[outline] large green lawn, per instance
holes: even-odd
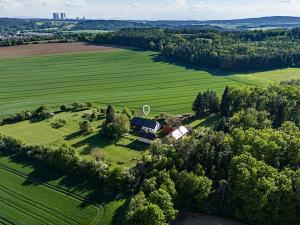
[[[101,124],[103,123],[103,120],[96,121],[91,124],[95,132],[88,135],[83,135],[79,133],[79,122],[84,120],[81,116],[86,113],[91,113],[91,109],[79,112],[65,112],[56,114],[53,118],[38,122],[29,121],[24,121],[13,124],[9,124],[4,126],[0,126],[0,133],[22,140],[29,144],[40,144],[54,147],[58,147],[64,144],[75,147],[80,156],[87,159],[91,159],[95,157],[99,157],[113,164],[121,164],[127,168],[134,166],[141,155],[146,146],[136,143],[136,137],[130,135],[126,136],[116,143],[112,142],[105,138],[99,133]],[[53,124],[60,119],[66,120],[66,124],[64,127],[56,129]]]
[[[115,200],[115,195],[111,196],[107,195],[103,192],[95,190],[86,185],[81,178],[70,177],[63,175],[58,171],[55,171],[37,163],[33,163],[28,161],[22,157],[16,155],[8,156],[0,152],[0,224],[32,225],[39,224],[58,224],[62,225],[67,224],[117,224],[123,213],[116,214],[116,210],[120,210],[127,199]]]
[[[0,116],[32,108],[45,104],[52,107],[76,101],[91,101],[103,105],[112,104],[116,106],[125,106],[135,109],[139,109],[145,104],[151,105],[153,112],[183,113],[190,110],[192,102],[197,93],[209,89],[213,89],[220,93],[226,85],[238,85],[266,83],[293,78],[300,78],[300,69],[290,69],[244,75],[239,74],[223,76],[203,71],[191,69],[156,60],[157,54],[153,52],[129,50],[118,51],[46,56],[5,59],[0,60]]]

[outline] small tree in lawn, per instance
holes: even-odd
[[[88,108],[93,108],[94,107],[94,103],[90,102],[87,102],[86,105]]]
[[[68,107],[65,103],[64,105],[61,105],[60,108],[61,111],[64,112],[68,111]]]
[[[114,108],[110,105],[109,105],[106,110],[106,119],[105,124],[107,124],[114,123],[115,121],[115,112]]]
[[[85,120],[86,121],[80,122],[79,127],[80,125],[80,130],[83,134],[87,134],[92,132],[93,130],[93,129],[89,121]]]
[[[112,139],[114,140],[118,140],[124,135],[130,132],[130,122],[128,117],[124,114],[117,114],[115,117],[115,122],[113,123],[107,124],[105,129],[104,131],[106,135],[107,136]]]

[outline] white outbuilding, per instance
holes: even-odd
[[[189,132],[187,128],[183,126],[180,127],[171,133],[171,136],[176,140],[178,140],[184,136]]]

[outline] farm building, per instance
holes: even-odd
[[[170,136],[174,138],[176,140],[178,140],[183,137],[189,132],[187,128],[183,126],[180,127],[171,133]]]
[[[139,132],[139,136],[137,140],[142,142],[144,143],[151,144],[157,137],[155,133],[159,130],[160,130],[161,126],[159,122],[152,120],[144,118],[138,117],[134,117],[131,122],[132,128],[138,132]]]
[[[138,141],[148,144],[151,144],[157,137],[154,133],[150,133],[142,132],[139,134]]]
[[[143,131],[147,133],[153,133],[155,134],[159,129],[160,131],[161,126],[159,122],[152,120],[144,118],[138,117],[134,117],[131,122],[132,127],[136,130],[139,131]]]

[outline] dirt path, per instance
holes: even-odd
[[[198,214],[188,213],[187,213],[180,215],[176,222],[171,225],[247,225],[241,223],[217,217],[210,216],[208,215]]]
[[[0,47],[0,58],[9,58],[29,56],[34,56],[49,55],[58,54],[73,53],[88,52],[107,51],[120,50],[120,48],[111,47],[107,46],[96,45],[92,45],[80,42],[75,42],[73,43],[53,43],[22,45],[18,46]]]

